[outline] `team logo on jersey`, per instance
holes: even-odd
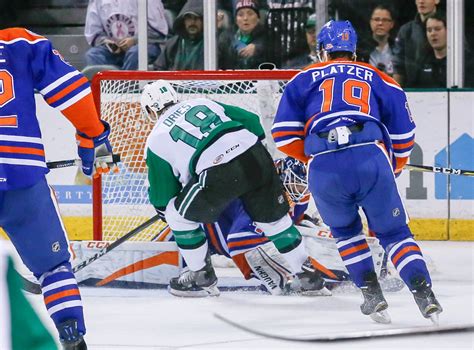
[[[215,158],[213,162],[213,164],[217,164],[221,162],[223,160],[224,156],[224,154],[221,154]]]
[[[59,252],[61,248],[60,245],[61,244],[57,241],[53,243],[52,246],[52,251],[55,252]]]
[[[70,65],[56,49],[53,49],[52,51],[54,55],[58,56],[65,64]]]
[[[123,14],[114,14],[108,18],[105,24],[105,28],[108,36],[119,40],[124,38],[131,37],[135,36],[136,32],[136,27],[134,23],[131,18]]]
[[[392,213],[393,217],[397,217],[400,215],[400,211],[399,208],[394,208],[396,209],[393,209]]]

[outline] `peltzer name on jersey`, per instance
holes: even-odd
[[[323,78],[329,75],[341,73],[346,73],[344,74],[355,76],[363,80],[372,81],[373,77],[373,72],[363,67],[352,65],[339,64],[337,65],[331,65],[327,67],[318,68],[312,72],[312,76],[313,82]]]

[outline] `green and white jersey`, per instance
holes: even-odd
[[[3,243],[0,238],[0,350],[22,350],[26,349],[39,350],[49,350],[58,349],[51,335],[42,323],[25,297],[21,289],[21,283],[16,271],[13,267],[13,263],[6,250],[4,241]]]
[[[171,198],[177,195],[183,186],[188,183],[192,176],[200,173],[207,168],[226,163],[238,156],[254,145],[259,139],[263,140],[265,135],[257,115],[237,107],[218,103],[204,98],[199,98],[182,102],[170,107],[159,119],[147,140],[146,151],[150,187],[149,192],[151,203],[157,207],[165,207]]]

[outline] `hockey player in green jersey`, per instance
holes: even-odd
[[[148,138],[146,146],[146,159],[148,171],[150,201],[172,229],[176,242],[188,268],[179,276],[170,280],[169,291],[178,296],[219,296],[216,276],[209,257],[206,236],[199,223],[215,223],[223,210],[235,199],[240,198],[249,216],[274,244],[288,262],[295,277],[289,283],[288,288],[295,291],[329,294],[320,272],[313,268],[307,254],[300,234],[288,214],[289,207],[280,178],[277,173],[270,155],[261,142],[265,135],[258,116],[238,107],[227,105],[203,98],[178,101],[178,95],[169,82],[160,80],[145,86],[141,98],[141,104],[147,116],[157,122]]]
[[[21,289],[21,283],[16,271],[13,267],[13,263],[8,253],[4,243],[0,238],[0,323],[1,327],[0,336],[0,349],[5,350],[21,350],[25,349],[34,350],[49,350],[58,349],[51,335],[42,323],[25,297]]]

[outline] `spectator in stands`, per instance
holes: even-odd
[[[87,10],[85,29],[85,36],[91,47],[86,53],[86,64],[91,65],[115,65],[124,70],[138,70],[138,49],[137,40],[138,0],[107,1],[103,0],[90,0]],[[168,32],[168,27],[164,13],[164,8],[161,0],[148,0],[148,60],[151,64],[160,54],[160,43],[163,43]]]
[[[415,19],[403,25],[400,29],[396,39],[393,51],[394,79],[404,87],[412,87],[416,78],[416,74],[418,70],[418,65],[428,45],[427,39],[425,34],[424,23],[429,15],[435,13],[440,0],[416,0],[417,12]]]
[[[238,28],[235,34],[227,32],[221,34],[218,41],[218,49],[219,67],[223,69],[255,69],[266,60],[265,51],[265,32],[260,20],[259,8],[257,0],[238,0],[235,8],[236,12],[235,21]]]
[[[204,69],[204,52],[203,29],[203,4],[202,0],[188,0],[179,13],[173,25],[173,30],[175,34],[166,44],[163,51],[154,64],[154,70],[200,70]]]
[[[445,14],[440,11],[438,11],[428,16],[425,22],[426,35],[430,47],[425,55],[419,63],[419,68],[414,87],[425,88],[441,88],[446,87],[447,67],[446,63],[447,51],[447,33],[446,18]]]
[[[377,5],[372,12],[370,20],[371,37],[364,39],[358,44],[357,53],[358,60],[369,63],[391,76],[393,75],[393,48],[394,40],[391,38],[390,33],[394,26],[394,21],[393,10],[389,7],[385,5]]]
[[[284,68],[288,68],[299,69],[304,67],[317,61],[316,46],[316,14],[311,14],[308,18],[305,24],[306,41],[308,46],[308,52],[307,52],[289,60],[284,66]]]

